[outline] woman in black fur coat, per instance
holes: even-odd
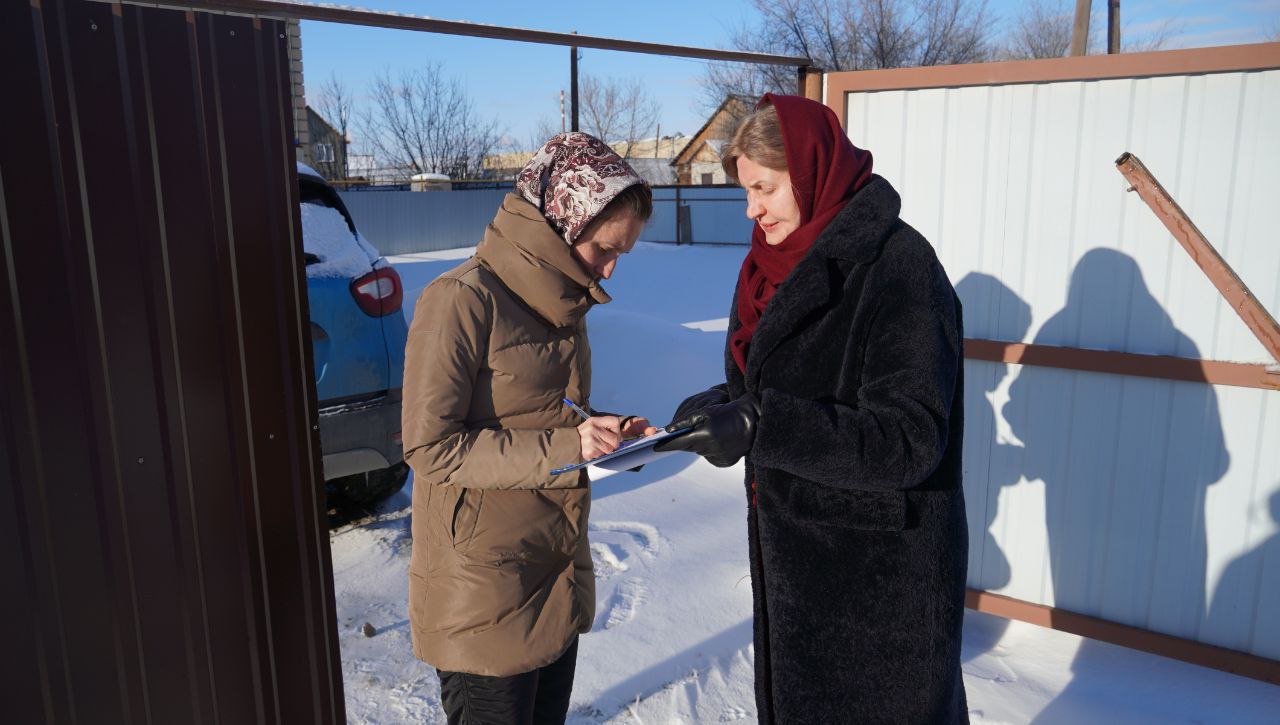
[[[739,127],[723,156],[725,169],[748,191],[748,215],[757,222],[738,283],[729,323],[725,383],[683,401],[671,425],[695,429],[666,446],[700,454],[717,466],[729,466],[745,455],[754,627],[757,707],[761,723],[967,723],[960,653],[968,536],[961,483],[962,399],[962,337],[960,303],[929,242],[899,218],[900,197],[886,180],[871,173],[871,154],[852,146],[830,109],[803,98],[767,95]]]

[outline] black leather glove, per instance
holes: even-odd
[[[759,400],[749,393],[732,401],[699,409],[684,418],[679,418],[670,424],[669,429],[692,428],[690,432],[664,441],[655,446],[656,451],[689,451],[702,456],[718,468],[731,466],[750,451],[756,433],[760,410]]]
[[[728,403],[731,399],[723,384],[722,384],[688,397],[678,406],[672,418],[672,422],[666,426],[666,430],[676,430],[673,424],[689,416],[696,411],[715,405]]]

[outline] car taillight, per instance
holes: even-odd
[[[403,291],[401,279],[393,267],[382,267],[353,281],[350,287],[351,293],[359,307],[367,314],[374,317],[385,316],[399,311],[402,305]]]

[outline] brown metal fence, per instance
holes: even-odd
[[[0,575],[10,590],[0,597],[7,646],[0,673],[2,720],[10,722],[336,722],[344,718],[329,550],[322,509],[316,417],[296,202],[284,24],[280,21],[68,0],[0,2],[0,67],[4,68],[6,106],[0,117],[0,290],[7,304],[0,322],[0,468],[6,498],[0,506]]]

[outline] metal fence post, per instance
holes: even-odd
[[[675,186],[675,212],[676,228],[675,232],[676,236],[675,243],[678,245],[683,244],[686,238],[685,231],[686,225],[689,225],[689,209],[683,203],[681,199],[681,186]]]
[[[797,68],[797,94],[814,101],[823,102],[822,93],[822,83],[823,73],[822,69],[813,66],[805,65]]]

